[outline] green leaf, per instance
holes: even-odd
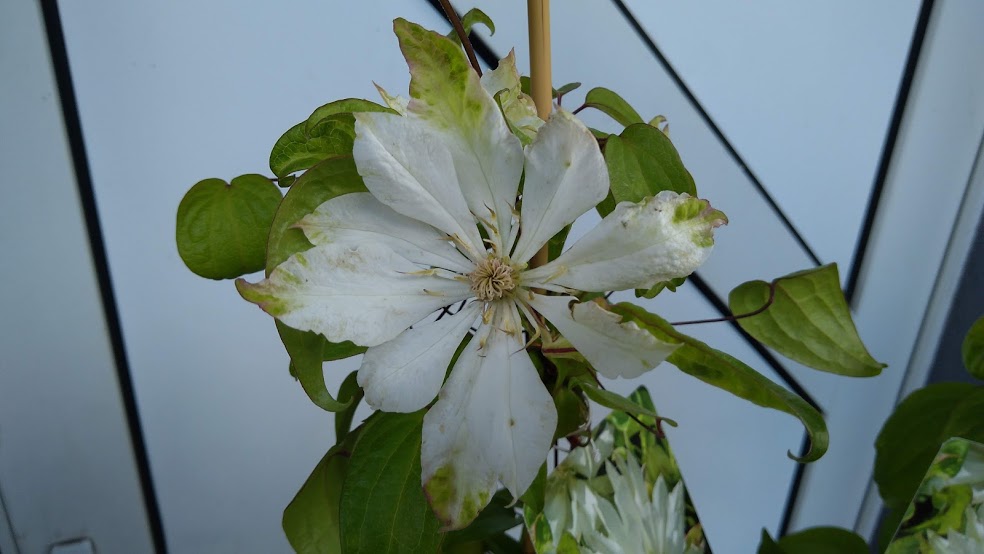
[[[855,533],[844,529],[832,527],[816,527],[782,537],[775,545],[779,550],[765,551],[786,554],[869,554],[869,549],[864,539]],[[760,547],[759,553],[763,552]]]
[[[367,191],[351,156],[338,156],[319,163],[303,174],[289,190],[281,203],[270,228],[266,259],[266,270],[267,276],[278,265],[295,253],[304,251],[312,247],[301,230],[293,227],[296,222],[330,199],[347,193]],[[366,348],[357,346],[350,342],[332,343],[315,333],[297,330],[277,321],[278,331],[292,362],[292,373],[300,382],[310,399],[321,408],[335,412],[346,409],[350,403],[336,401],[326,387],[323,372],[323,362],[347,357],[364,352]]]
[[[636,289],[635,292],[636,297],[643,297],[649,299],[655,298],[658,294],[664,290],[668,290],[673,292],[686,281],[687,277],[680,277],[665,281],[659,282],[650,289]]]
[[[477,8],[472,8],[460,18],[466,35],[470,35],[473,27],[477,24],[481,24],[488,29],[490,35],[494,35],[495,31],[495,25],[491,18],[481,10]],[[456,31],[452,30],[446,36],[455,42],[460,44]]]
[[[557,548],[557,554],[580,554],[581,550],[576,539],[569,533],[565,532],[562,536]]]
[[[396,112],[386,107],[361,99],[344,99],[327,104],[316,109],[307,120],[294,126],[282,135],[273,148],[270,157],[270,168],[277,176],[282,178],[293,172],[309,168],[319,162],[333,156],[351,154],[353,141],[355,137],[353,112]]]
[[[346,400],[335,400],[327,388],[324,377],[323,366],[326,357],[331,357],[331,353],[339,351],[354,355],[365,351],[365,347],[358,347],[349,342],[339,344],[331,343],[316,333],[296,330],[278,321],[276,323],[278,332],[291,360],[291,373],[300,383],[303,389],[313,403],[324,410],[332,412],[342,412],[358,403],[354,396]]]
[[[528,489],[521,497],[524,508],[524,514],[528,509],[532,517],[542,512],[545,504],[545,496],[547,480],[547,467],[545,462],[541,466],[536,476]]]
[[[609,308],[653,333],[658,339],[681,344],[667,360],[682,371],[712,385],[758,405],[782,411],[796,417],[802,422],[810,437],[811,447],[805,456],[798,458],[790,452],[788,457],[801,462],[810,462],[819,459],[827,449],[829,437],[824,420],[819,412],[800,397],[768,379],[740,361],[693,338],[678,332],[665,320],[632,304],[620,303]]]
[[[881,497],[890,508],[903,512],[913,498],[926,472],[943,443],[951,437],[959,437],[984,443],[984,388],[965,383],[938,383],[915,391],[899,404],[884,425],[875,442],[876,454],[874,475]]]
[[[675,427],[676,423],[661,417],[652,409],[643,406],[614,392],[599,388],[586,379],[579,379],[578,385],[588,398],[600,405],[606,407],[635,415],[644,415],[663,420]]]
[[[628,126],[620,135],[609,135],[605,148],[604,154],[610,177],[612,195],[616,203],[625,201],[638,202],[665,190],[697,196],[695,182],[683,163],[678,152],[665,134],[655,127],[640,123]]]
[[[563,85],[558,89],[552,89],[552,94],[553,98],[557,98],[575,90],[582,85],[578,82],[574,82]],[[521,92],[527,95],[531,95],[531,82],[529,76],[524,75],[520,77],[520,86]]]
[[[439,531],[440,524],[428,505],[421,484],[420,446],[424,411],[409,414],[382,413],[366,425],[359,437],[349,463],[349,470],[342,489],[340,504],[343,553],[348,554],[376,554],[433,553],[438,551],[444,537]]]
[[[478,541],[483,541],[493,536],[513,528],[523,523],[523,519],[514,508],[508,506],[512,503],[511,495],[505,490],[499,490],[492,498],[489,505],[484,508],[473,522],[463,529],[451,532],[446,535],[445,546]]]
[[[762,529],[760,544],[756,554],[786,554],[771,537],[766,529]]]
[[[878,375],[885,366],[872,358],[859,337],[841,287],[836,263],[823,266],[795,273],[774,280],[774,302],[764,311],[754,316],[738,319],[739,325],[755,338],[787,357],[815,369],[837,374],[856,377],[868,377]],[[770,297],[770,284],[763,281],[750,281],[738,286],[729,294],[729,305],[734,314],[751,313],[767,305]]]
[[[283,199],[270,226],[266,260],[266,275],[270,274],[274,268],[295,253],[304,251],[312,247],[300,229],[292,228],[300,219],[314,211],[318,206],[335,197],[354,192],[368,192],[351,156],[347,155],[327,159],[314,166],[297,180]]]
[[[616,202],[610,190],[605,199],[596,206],[596,209],[601,217],[603,218],[605,217],[614,210],[616,206]]]
[[[962,355],[964,365],[971,374],[979,379],[984,379],[984,317],[980,317],[972,326],[965,337],[962,347]]]
[[[557,89],[553,89],[553,98],[561,97],[575,90],[581,86],[581,82],[573,82],[563,85]]]
[[[289,542],[294,550],[300,554],[336,554],[341,553],[339,515],[339,503],[343,481],[346,475],[351,449],[360,429],[352,432],[345,441],[341,441],[329,450],[312,472],[285,510],[282,519],[282,526]]]
[[[563,251],[567,237],[571,228],[571,224],[562,229],[549,240],[547,245],[548,247],[548,259],[552,260],[559,256]]]
[[[590,90],[585,97],[584,106],[597,109],[607,114],[621,124],[627,126],[638,123],[644,123],[642,117],[620,96],[607,88],[597,87]]]
[[[336,441],[340,442],[348,433],[356,410],[360,401],[364,395],[362,388],[358,385],[357,378],[357,371],[353,371],[345,378],[340,387],[338,397],[338,402],[349,405],[346,408],[336,414],[334,420],[336,437]]]
[[[185,194],[178,207],[176,225],[176,239],[179,255],[190,270],[200,276],[211,279],[230,279],[264,269],[267,237],[278,205],[281,201],[281,192],[268,178],[254,173],[234,178],[230,184],[220,179],[206,179],[197,183]]]
[[[585,400],[578,394],[566,387],[560,387],[552,394],[558,415],[558,420],[554,437],[555,441],[572,434],[584,427],[590,418],[589,408]]]

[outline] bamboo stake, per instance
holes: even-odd
[[[528,14],[530,61],[531,93],[540,118],[546,120],[551,113],[553,104],[551,66],[549,0],[528,0]],[[548,261],[548,250],[546,244],[532,259],[530,263],[531,267],[543,265]]]

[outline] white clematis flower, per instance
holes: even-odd
[[[598,495],[595,501],[595,525],[587,527],[581,538],[585,548],[581,550],[593,554],[696,554],[703,550],[686,543],[684,488],[681,480],[670,491],[662,475],[658,476],[650,494],[641,467],[633,457],[616,456],[614,465],[606,461],[607,474],[614,491],[613,503]]]
[[[348,194],[327,201],[297,224],[315,247],[289,258],[260,283],[236,282],[243,296],[292,328],[316,332],[335,342],[348,340],[368,348],[357,376],[368,403],[376,409],[398,412],[418,411],[437,399],[424,418],[421,460],[423,486],[437,515],[451,528],[464,527],[487,504],[499,481],[517,498],[531,484],[550,446],[558,417],[552,399],[525,349],[525,331],[550,333],[538,316],[546,317],[603,376],[636,376],[662,362],[675,348],[592,302],[579,303],[570,292],[648,288],[657,282],[688,275],[710,254],[713,228],[727,220],[703,200],[666,191],[639,204],[623,203],[575,245],[549,264],[531,270],[526,264],[551,237],[606,197],[609,184],[605,162],[591,133],[569,113],[558,110],[539,128],[527,121],[514,63],[504,63],[493,81],[512,96],[486,91],[457,44],[400,19],[394,27],[411,70],[410,98],[404,114],[356,113],[354,160],[369,192]],[[445,373],[458,347],[474,326],[473,336],[461,352],[445,384]],[[464,302],[463,308],[427,324],[438,309]],[[513,102],[505,116],[495,98],[509,97]],[[534,139],[524,148],[518,134]]]
[[[965,511],[965,522],[963,530],[950,529],[945,539],[932,531],[927,532],[929,542],[935,553],[940,554],[979,554],[984,551],[984,504],[976,508],[968,506]]]

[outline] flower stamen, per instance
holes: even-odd
[[[489,257],[478,264],[475,270],[468,274],[471,289],[479,300],[489,302],[500,299],[516,288],[517,284],[514,278],[514,270],[509,263],[498,257]]]

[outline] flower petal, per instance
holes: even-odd
[[[508,123],[524,145],[531,143],[537,135],[538,130],[545,122],[538,116],[535,104],[530,96],[522,92],[520,76],[516,66],[514,49],[500,61],[496,69],[484,73],[481,77],[480,82],[484,89],[498,101]]]
[[[633,322],[622,323],[620,316],[605,309],[595,302],[579,302],[574,298],[566,296],[547,296],[532,294],[530,305],[550,321],[565,338],[603,375],[610,378],[624,377],[629,378],[637,377],[655,367],[666,359],[679,345],[659,341],[650,333],[641,329]]]
[[[394,339],[368,349],[364,356],[357,378],[359,385],[365,389],[365,399],[372,408],[383,411],[407,413],[421,409],[435,398],[443,383],[449,365],[455,352],[471,326],[479,315],[482,305],[478,302],[472,302],[456,313],[433,322],[417,325],[404,331]]]
[[[404,116],[407,114],[407,107],[410,100],[399,95],[391,95],[378,84],[374,83],[377,90],[381,97],[387,105],[390,108],[397,112],[399,115]]]
[[[363,177],[366,186],[375,198],[395,211],[433,226],[458,240],[474,259],[484,256],[485,251],[473,217],[469,211],[455,177],[455,169],[444,142],[418,120],[391,114],[363,112],[355,114],[356,137],[353,148],[353,154],[359,174]]]
[[[492,225],[489,238],[501,251],[503,238],[508,237],[524,161],[521,142],[510,130],[494,98],[482,88],[478,75],[470,66],[461,47],[446,37],[398,18],[393,25],[411,72],[409,112],[435,129],[443,138],[451,154],[457,179],[471,212]]]
[[[424,418],[422,450],[422,477],[425,491],[436,514],[452,529],[466,526],[489,501],[498,480],[517,498],[529,487],[543,461],[551,443],[557,420],[556,408],[523,346],[516,309],[513,303],[499,302],[491,325],[483,325],[462,353],[437,401]],[[513,330],[510,336],[500,329]]]
[[[557,110],[540,130],[534,143],[526,149],[526,171],[521,216],[521,233],[512,259],[519,263],[527,262],[552,236],[603,200],[608,193],[609,181],[607,167],[594,137],[583,124],[567,111]]]
[[[466,282],[446,278],[429,273],[417,275],[418,267],[386,246],[374,243],[368,243],[357,246],[326,244],[294,255],[273,270],[268,278],[253,285],[240,278],[235,282],[241,295],[287,325],[296,329],[320,333],[333,342],[351,341],[361,346],[374,346],[392,339],[408,327],[439,308],[471,297],[473,293]]]
[[[372,242],[384,244],[414,263],[432,267],[439,267],[467,274],[475,266],[459,252],[444,233],[431,226],[400,214],[378,201],[370,193],[351,193],[333,198],[322,204],[312,213],[301,219],[296,225],[314,245],[333,243],[352,246]]]
[[[545,265],[523,273],[522,278],[525,285],[533,287],[538,283],[549,283],[584,291],[602,291],[649,288],[660,282],[689,275],[706,260],[713,246],[713,229],[728,222],[723,213],[710,207],[708,201],[669,191],[662,191],[657,196],[635,204],[627,202],[621,203],[595,227],[558,258]]]

